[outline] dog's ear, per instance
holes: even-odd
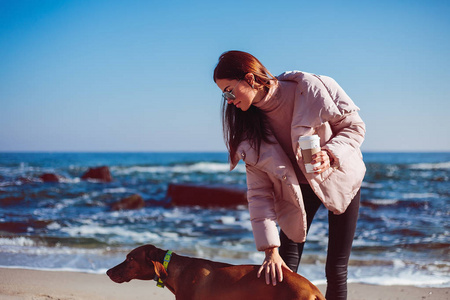
[[[158,260],[157,259],[157,254],[156,247],[155,247],[152,245],[146,245],[141,247],[145,247],[145,254],[147,262],[150,263],[150,261]]]
[[[166,270],[163,265],[163,264],[160,263],[155,261],[152,261],[152,262],[154,266],[154,270],[157,276],[163,280],[165,280],[168,276],[168,274]]]

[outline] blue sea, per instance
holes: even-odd
[[[261,264],[264,254],[255,250],[248,211],[245,205],[233,208],[176,207],[168,205],[166,194],[169,183],[187,183],[207,185],[226,185],[231,187],[246,188],[245,166],[241,163],[230,173],[226,153],[0,153],[0,267],[52,270],[68,270],[81,272],[102,273],[123,260],[128,252],[139,245],[150,243],[164,249],[170,249],[181,254],[237,264]],[[450,287],[450,178],[450,153],[363,153],[368,170],[363,183],[360,213],[349,270],[349,281],[385,285],[397,284],[419,286]],[[317,214],[307,239],[299,273],[317,284],[325,282],[324,266],[327,248],[327,211],[323,208]],[[139,194],[146,200],[146,206],[138,210],[112,211],[109,205],[133,194]],[[110,183],[80,180],[89,167],[108,166],[114,180]],[[44,173],[53,173],[65,177],[60,183],[43,183],[39,177]]]

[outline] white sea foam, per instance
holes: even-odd
[[[439,198],[439,195],[434,193],[404,193],[403,195],[402,193],[402,198],[405,199],[416,199],[414,198],[420,199],[437,198]]]
[[[125,193],[129,190],[127,188],[121,187],[117,187],[119,188],[115,188],[103,189],[103,193]]]
[[[0,173],[9,175],[10,176],[16,176],[14,177],[22,176],[26,176],[27,174],[34,173],[49,173],[55,170],[51,169],[42,169],[38,167],[31,167],[24,163],[20,163],[20,167],[0,167]]]
[[[0,238],[0,266],[10,268],[22,268],[51,271],[66,271],[96,273],[103,273],[109,268],[121,262],[131,249],[119,248],[112,250],[108,248],[87,249],[79,248],[37,246],[30,240],[26,238]],[[413,264],[409,264],[399,259],[394,259],[391,265],[349,266],[349,282],[365,283],[379,285],[398,285],[421,286],[450,287],[450,280],[443,272],[435,271],[432,266],[424,267]],[[181,238],[171,242],[161,241],[167,249],[173,249],[183,256],[181,249],[186,249],[189,256],[199,257],[236,264],[260,264],[264,259],[264,254],[255,250],[250,251],[244,246],[245,240],[238,243],[227,244],[225,248],[214,247],[207,242],[197,241],[194,245],[194,239]],[[316,284],[325,282],[324,265],[318,259],[314,263],[300,265],[299,273],[308,278]],[[9,245],[13,244],[17,247],[1,247],[2,244]],[[175,239],[175,235],[171,236],[167,233],[170,239]],[[254,242],[250,238],[249,243]]]
[[[365,277],[355,278],[350,278],[348,282],[354,282],[385,286],[402,285],[406,286],[429,287],[448,287],[450,284],[450,282],[448,278],[441,276],[429,275],[409,274],[407,277],[403,274],[397,274],[393,275],[385,274],[383,276],[377,275]]]
[[[360,185],[364,188],[379,189],[383,188],[383,184],[377,183],[362,182],[362,185]]]
[[[377,205],[384,206],[394,205],[398,203],[399,201],[400,200],[392,199],[371,199],[366,201]]]
[[[105,274],[108,269],[107,268],[95,270],[90,269],[72,268],[61,267],[59,268],[53,268],[35,267],[19,265],[12,265],[10,266],[1,266],[2,268],[11,269],[24,269],[41,271],[56,272],[71,272],[78,273],[101,274]]]
[[[47,229],[52,230],[57,230],[61,229],[61,225],[56,222],[54,222],[50,223],[48,226],[47,224]]]
[[[121,240],[125,238],[131,240],[136,243],[146,243],[150,241],[158,240],[159,235],[153,233],[148,231],[143,232],[139,232],[128,230],[121,226],[105,227],[98,225],[92,224],[84,225],[73,227],[62,228],[61,231],[66,233],[73,237],[81,236],[84,237],[94,237],[98,235],[107,237],[111,237],[111,241]]]
[[[221,216],[220,218],[219,216],[219,221],[223,224],[228,225],[235,224],[236,222],[236,218],[233,216]]]
[[[0,253],[18,254],[22,256],[28,255],[39,256],[64,255],[94,255],[92,254],[101,255],[104,253],[104,249],[91,249],[81,248],[59,247],[58,245],[55,247],[40,246],[35,244],[31,245],[28,244],[15,247],[0,247]]]
[[[34,246],[35,244],[36,243],[32,240],[28,238],[24,237],[16,237],[14,238],[0,238],[0,246]]]
[[[175,239],[179,238],[180,234],[179,236],[179,233],[175,232],[161,232],[161,235],[164,237],[171,239]]]
[[[413,164],[409,166],[410,169],[423,170],[436,170],[440,169],[444,170],[446,169],[450,169],[450,162],[443,162],[439,163],[425,163]]]
[[[128,175],[134,173],[197,173],[222,173],[229,172],[230,168],[228,163],[199,162],[194,164],[188,165],[161,166],[143,166],[121,167],[112,167],[111,170],[114,174],[123,175]],[[236,169],[241,172],[245,172],[245,167],[239,166]]]
[[[81,181],[82,180],[78,177],[72,178],[65,177],[63,177],[58,180],[62,183],[69,183],[67,184],[71,183],[73,184],[76,183],[80,183]]]

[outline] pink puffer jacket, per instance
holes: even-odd
[[[359,189],[366,170],[360,149],[365,133],[365,126],[358,114],[359,109],[339,85],[330,77],[313,75],[305,72],[294,71],[284,73],[278,76],[278,80],[286,80],[298,82],[294,96],[296,99],[291,127],[292,146],[299,166],[314,191],[324,204],[326,208],[336,214],[340,214],[344,212]],[[246,140],[239,145],[236,155],[231,161],[231,170],[235,167],[239,160],[243,159],[246,165],[249,209],[255,241],[258,250],[262,251],[268,248],[281,246],[276,222],[289,238],[296,242],[304,242],[306,237],[306,216],[299,184],[292,165],[289,159],[278,143],[271,144],[261,143],[259,159],[256,152]],[[300,136],[319,134],[322,149],[327,149],[334,158],[333,166],[321,174],[306,173],[298,142]]]

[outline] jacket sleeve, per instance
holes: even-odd
[[[365,125],[358,113],[359,109],[352,100],[334,79],[326,76],[317,76],[316,78],[321,81],[327,92],[323,92],[323,94],[328,94],[331,99],[328,109],[334,112],[340,112],[330,114],[327,120],[330,125],[333,132],[333,137],[323,148],[329,151],[333,157],[334,160],[333,167],[338,167],[343,163],[346,158],[351,157],[351,152],[358,150],[364,140],[365,132]]]
[[[274,198],[272,182],[271,181],[266,173],[254,167],[247,164],[246,167],[248,192],[247,195],[250,217],[251,222],[256,246],[259,251],[263,251],[266,249],[280,246],[280,240],[276,222],[277,217],[274,207]]]
[[[333,167],[339,167],[347,157],[351,157],[350,153],[359,148],[364,140],[365,132],[365,125],[357,111],[354,111],[336,119],[328,121],[335,136],[322,148],[328,150],[334,158]]]

